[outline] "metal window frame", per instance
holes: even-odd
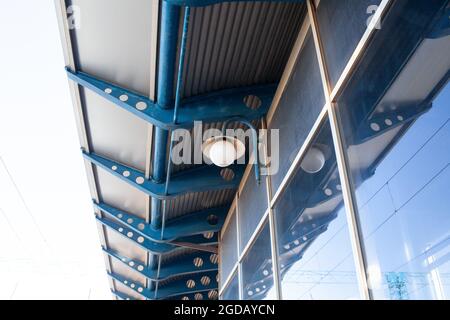
[[[224,291],[227,290],[234,276],[238,276],[238,268],[239,266],[237,262],[232,269],[229,276],[228,276],[226,280],[222,283],[222,281],[219,282],[220,289],[219,290],[219,296],[222,296]],[[239,281],[238,282],[239,284]],[[240,289],[240,286],[239,287]]]
[[[242,270],[243,266],[243,262],[258,239],[258,237],[261,233],[266,225],[269,225],[270,230],[269,212],[268,208],[265,213],[259,222],[257,227],[255,231],[252,235],[239,257],[238,265],[239,269],[239,283],[240,299],[242,300],[244,295],[243,292],[243,274]],[[275,267],[272,260],[272,267],[274,268],[274,285],[276,289],[276,293],[277,297],[279,296],[277,289],[278,286],[275,281],[279,279],[275,279]],[[271,235],[270,238],[271,244],[273,243],[272,232],[273,231],[269,230]],[[271,249],[271,258],[273,257],[273,253]]]
[[[237,237],[236,242],[236,249],[238,250],[239,246],[238,240],[239,238],[238,234],[239,234],[238,224],[237,209],[238,198],[235,197],[229,210],[227,216],[221,231],[219,233],[219,243],[218,247],[219,257],[219,263],[218,261],[219,268],[221,267],[222,253],[222,241],[224,233],[226,233],[229,227],[231,218],[235,215],[236,221],[236,233]],[[233,266],[231,270],[229,275],[223,280],[221,276],[221,272],[218,273],[219,277],[219,297],[223,290],[225,290],[231,280],[231,279],[237,268],[238,264],[238,259]]]
[[[316,52],[318,58],[324,93],[326,97],[326,107],[332,133],[333,141],[342,188],[342,192],[346,211],[347,222],[352,248],[352,254],[354,261],[360,295],[363,300],[371,300],[371,294],[369,289],[367,273],[367,265],[363,250],[363,246],[358,218],[358,210],[355,198],[355,188],[352,182],[350,169],[345,147],[345,143],[342,132],[342,124],[339,117],[337,107],[336,100],[344,87],[351,77],[353,71],[357,66],[370,40],[375,32],[375,23],[369,24],[342,73],[336,85],[333,89],[330,79],[317,17],[316,6],[312,0],[307,0],[308,12],[311,23]],[[390,0],[383,0],[379,6],[373,18],[373,21],[379,21],[388,10],[392,1]]]
[[[265,178],[268,205],[266,211],[259,221],[255,230],[240,254],[240,239],[239,234],[240,232],[238,199],[252,170],[253,165],[248,165],[243,176],[234,200],[236,202],[235,207],[230,208],[229,214],[236,208],[237,227],[238,229],[237,239],[238,249],[238,261],[235,266],[238,270],[240,294],[241,300],[243,296],[242,287],[242,268],[241,263],[250,249],[256,239],[257,235],[261,232],[265,222],[268,222],[271,235],[271,255],[274,272],[274,282],[277,298],[281,300],[282,296],[279,273],[280,269],[278,263],[278,252],[276,242],[277,236],[276,232],[274,216],[272,208],[273,191],[272,189],[270,175]],[[262,120],[263,128],[267,128],[267,123],[270,123],[293,72],[310,26],[308,17],[306,16],[296,40],[281,79],[272,103],[266,118]],[[231,280],[233,274],[232,272],[219,288],[219,294],[224,291]],[[266,163],[269,161],[266,148],[264,157]],[[223,229],[222,233],[226,231],[226,221]]]
[[[224,286],[219,291],[223,293],[237,268],[239,278],[240,298],[243,298],[242,292],[243,288],[242,279],[242,261],[246,256],[262,230],[263,226],[268,222],[270,226],[272,256],[274,271],[274,282],[278,299],[282,299],[282,290],[279,272],[276,222],[274,212],[274,207],[288,186],[313,140],[317,135],[323,123],[328,120],[330,123],[341,182],[349,232],[352,246],[352,253],[357,274],[360,297],[367,300],[371,299],[367,276],[367,267],[365,261],[357,216],[358,210],[355,204],[355,189],[352,182],[348,164],[348,160],[344,148],[345,144],[341,132],[341,124],[335,102],[350,79],[361,58],[364,54],[371,39],[376,32],[375,24],[369,25],[358,43],[333,89],[329,80],[328,71],[322,45],[316,13],[320,0],[307,0],[308,13],[298,35],[270,109],[265,120],[270,124],[291,77],[308,31],[311,28],[323,86],[326,102],[316,120],[279,187],[274,191],[270,182],[270,176],[266,177],[267,189],[267,196],[269,205],[265,213],[260,220],[254,232],[241,253],[230,277],[224,282]],[[382,0],[372,19],[377,21],[386,15],[394,0]],[[235,198],[238,229],[239,234],[239,213],[237,199],[253,166],[249,165],[244,175]],[[240,239],[238,234],[238,250]]]

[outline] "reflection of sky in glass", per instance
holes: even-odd
[[[266,223],[259,235],[247,254],[242,263],[242,267],[243,295],[244,299],[258,300],[269,299],[276,299],[276,295],[273,283],[271,256],[270,235],[269,223]]]
[[[282,282],[283,290],[283,298],[288,299],[358,299],[358,291],[354,266],[347,226],[345,211],[340,209],[337,218],[331,222],[326,232],[317,238],[314,242],[306,251],[302,259],[297,262],[286,274]]]
[[[307,173],[300,168],[297,172],[275,207],[275,215],[277,222],[279,253],[280,257],[279,261],[282,277],[282,289],[283,299],[358,299],[359,295],[345,211],[342,205],[342,195],[340,183],[337,176],[336,161],[332,145],[331,130],[328,122],[325,122],[313,143],[314,148],[320,148],[326,158],[325,166],[317,173]]]
[[[357,192],[360,208],[360,217],[369,267],[369,275],[375,298],[408,299],[428,299],[449,298],[450,282],[449,264],[450,242],[450,113],[449,105],[450,99],[450,86],[447,86],[435,100],[432,109],[416,121],[376,169],[375,175],[363,183]],[[377,273],[382,275],[371,277]]]
[[[234,274],[231,279],[230,282],[224,290],[222,294],[221,300],[239,300],[239,290],[238,275]]]
[[[374,298],[403,299],[448,299],[450,286],[449,260],[450,254],[450,111],[450,86],[447,86],[435,100],[432,109],[417,120],[400,139],[376,168],[375,174],[358,186],[357,191],[361,226],[366,250],[368,275]],[[359,299],[357,284],[344,209],[340,209],[336,218],[329,224],[328,229],[317,237],[293,266],[283,276],[282,287],[284,299]],[[361,153],[371,151],[363,148]]]

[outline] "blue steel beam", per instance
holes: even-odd
[[[186,99],[181,102],[182,106],[177,112],[177,118],[174,119],[175,109],[169,109],[157,103],[153,102],[146,97],[95,78],[85,73],[72,71],[67,69],[68,76],[71,80],[103,97],[115,105],[129,112],[143,120],[160,128],[166,130],[171,130],[179,128],[190,128],[194,126],[194,121],[211,122],[222,121],[232,117],[241,117],[251,120],[258,119],[264,116],[268,112],[278,85],[273,84],[254,86],[224,90]],[[244,101],[244,98],[251,95],[256,96],[261,100],[261,106],[255,110],[247,107]]]
[[[170,300],[218,300],[218,290],[212,290],[207,292],[202,292],[178,295],[179,296],[172,296],[167,299]]]
[[[161,17],[158,60],[157,102],[161,109],[173,109],[174,99],[174,84],[176,65],[179,27],[180,8],[163,2],[161,6]],[[159,183],[163,182],[166,171],[165,165],[167,156],[168,130],[157,126],[155,129],[154,148],[154,152],[152,161],[153,175],[153,180]],[[160,228],[162,224],[161,205],[161,201],[156,198],[151,198],[151,223],[154,228]],[[156,261],[150,256],[150,263],[156,268]],[[169,121],[173,121],[173,112],[172,110]]]
[[[193,244],[199,248],[204,247],[206,251],[208,246],[213,246],[217,245],[217,236],[210,239],[206,239],[202,236],[197,235],[176,239],[179,241],[177,244],[173,243],[167,243],[155,242],[139,234],[126,226],[104,218],[96,216],[97,221],[109,229],[126,238],[143,249],[153,254],[158,255],[169,253],[173,251],[178,248],[183,246],[182,243]]]
[[[177,259],[176,263],[161,267],[159,271],[149,268],[139,261],[133,260],[110,249],[101,248],[107,255],[127,266],[148,279],[156,282],[165,280],[176,277],[192,274],[197,274],[214,271],[218,272],[218,266],[215,260],[212,260],[210,253],[199,252],[195,254],[191,254]]]
[[[228,207],[214,208],[188,214],[178,218],[167,221],[164,229],[164,233],[159,229],[154,229],[151,225],[147,224],[145,220],[104,203],[98,204],[94,202],[94,206],[122,224],[150,240],[154,242],[169,242],[181,238],[194,235],[201,235],[212,232],[218,232],[222,227],[225,221],[228,210]]]
[[[158,59],[157,98],[157,102],[161,109],[169,109],[173,106],[174,84],[175,67],[177,54],[178,34],[178,27],[181,8],[163,2],[161,6],[161,16]],[[163,182],[166,171],[165,165],[167,153],[167,149],[168,131],[157,126],[154,131],[152,167],[153,172],[152,177],[155,182],[159,183]],[[150,222],[153,228],[160,228],[162,225],[161,207],[162,201],[155,197],[151,197],[150,215],[151,217]],[[150,254],[148,264],[151,269],[157,269],[161,258]],[[154,289],[156,283],[149,281],[149,288]]]
[[[110,220],[100,217],[96,216],[97,221],[109,229],[124,237],[128,239],[143,249],[156,255],[160,255],[161,254],[170,252],[176,249],[177,247],[173,245],[164,243],[156,243],[149,240],[145,238],[134,232],[130,229],[114,222]]]
[[[136,299],[121,292],[115,291],[116,290],[111,290],[112,294],[122,300],[136,300]]]
[[[173,123],[176,124],[178,123],[178,111],[180,107],[181,101],[181,97],[183,89],[183,82],[184,62],[186,50],[186,46],[188,34],[188,30],[190,14],[190,7],[186,7],[184,14],[183,26],[179,59],[178,68],[176,87],[175,98],[175,102],[173,116]],[[167,168],[166,173],[165,188],[165,192],[167,195],[170,182],[172,165],[171,164],[172,158],[172,154],[175,142],[173,138],[174,136],[174,132],[172,129],[171,135]],[[162,227],[164,230],[164,223],[165,215],[163,214],[161,218],[162,220]]]
[[[299,261],[310,244],[328,229],[328,225],[337,217],[337,210],[336,210],[325,216],[321,217],[298,224],[281,237],[279,252],[280,270],[283,273],[287,272],[293,265]],[[270,282],[272,277],[272,262],[267,258],[255,271],[253,277],[252,282],[247,285],[246,290],[253,292],[252,298],[263,295],[270,289],[270,286],[263,287],[264,283]]]
[[[176,64],[178,37],[178,27],[181,8],[163,2],[161,6],[161,20],[159,41],[157,91],[157,101],[162,109],[169,109],[173,106],[175,65]],[[165,164],[167,155],[167,149],[168,131],[157,126],[154,131],[152,167],[153,172],[152,177],[155,182],[162,183],[166,172]],[[162,202],[157,198],[151,197],[150,215],[151,217],[150,222],[153,228],[161,228],[162,224],[161,206]],[[150,268],[155,269],[160,265],[161,258],[150,254],[148,264]],[[149,281],[149,288],[154,289],[156,283]]]
[[[114,273],[107,273],[113,279],[121,283],[140,295],[146,298],[146,299],[155,300],[186,294],[209,291],[213,290],[217,290],[218,286],[217,277],[217,272],[211,272],[203,274],[189,276],[158,287],[158,290],[154,290],[146,288],[135,281]],[[189,288],[188,281],[192,281],[193,287]],[[204,282],[207,277],[210,282]]]
[[[334,198],[342,196],[342,189],[341,184],[339,178],[335,178],[328,181],[329,182],[319,184],[307,201],[305,208],[313,208],[325,202],[327,202]]]
[[[305,1],[303,0],[249,0],[165,0],[163,1],[167,3],[176,6],[200,7],[201,7],[227,2],[264,2],[285,3],[302,3]]]
[[[392,110],[384,112],[385,113],[376,114],[370,117],[365,121],[363,121],[357,131],[352,143],[358,145],[375,138],[399,126],[404,125],[418,118],[433,107],[431,103],[421,104],[419,103],[408,106],[403,106],[397,110]]]
[[[283,236],[282,241],[283,247],[288,248],[285,250],[289,251],[288,244],[290,248],[295,248],[300,244],[299,239],[306,240],[309,238],[311,233],[324,226],[326,226],[337,217],[337,210],[335,210],[329,214],[312,220],[308,220],[302,223],[298,223],[292,228]]]
[[[221,173],[221,168],[214,166],[203,166],[181,172],[172,176],[168,194],[165,194],[165,184],[156,182],[151,180],[146,180],[143,172],[124,165],[96,154],[83,151],[83,156],[92,163],[104,169],[111,174],[130,184],[134,187],[156,199],[164,200],[188,193],[228,189],[232,189],[237,188],[245,169],[244,165],[234,165],[229,167],[234,173],[234,178],[228,181],[222,178]]]
[[[327,230],[327,225],[324,225],[308,233],[309,236],[307,240],[299,238],[297,243],[289,249],[283,248],[280,253],[280,271],[282,274],[286,273],[289,269],[301,259],[304,253],[311,243]],[[255,299],[264,295],[272,288],[266,284],[273,282],[272,267],[270,260],[266,260],[255,272],[251,283],[248,284],[244,290],[248,292],[252,292],[251,298]],[[287,259],[282,256],[284,255],[288,255]]]

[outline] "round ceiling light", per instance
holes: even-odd
[[[306,172],[312,174],[316,173],[322,170],[325,164],[326,159],[324,154],[322,150],[316,147],[312,147],[306,154],[300,166]]]
[[[225,136],[219,136],[217,137],[213,137],[205,141],[202,147],[203,154],[209,159],[217,166],[222,167],[227,167],[233,163],[236,160],[242,157],[245,153],[245,145],[239,140],[237,138]]]

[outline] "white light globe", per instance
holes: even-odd
[[[325,163],[325,156],[323,152],[319,149],[315,147],[312,147],[307,153],[304,158],[301,164],[301,168],[306,172],[311,174],[319,172],[324,167]]]
[[[213,143],[209,152],[209,157],[213,163],[217,166],[222,167],[226,167],[232,164],[236,159],[236,150],[234,146],[231,142],[224,140],[220,140]]]

